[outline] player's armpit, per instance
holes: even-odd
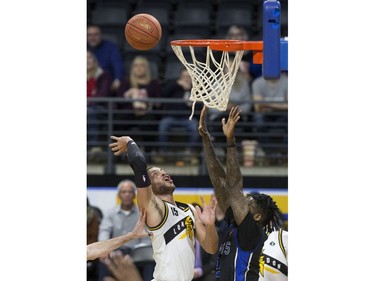
[[[166,208],[164,203],[161,199],[154,195],[151,189],[151,187],[146,187],[148,188],[142,188],[138,189],[137,194],[137,203],[140,208],[144,208],[145,209],[147,214],[146,221],[147,226],[153,227],[159,225],[162,221],[164,217],[166,212]]]

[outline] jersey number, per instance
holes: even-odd
[[[173,207],[171,207],[172,215],[174,216],[178,216],[178,211]]]

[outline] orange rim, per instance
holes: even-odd
[[[249,41],[233,40],[211,39],[194,39],[192,40],[175,40],[170,42],[171,45],[175,46],[190,47],[188,46],[197,47],[207,47],[209,46],[212,50],[227,51],[253,50],[263,50],[263,41]]]

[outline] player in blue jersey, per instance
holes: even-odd
[[[215,153],[205,122],[206,112],[207,108],[205,106],[201,112],[200,121],[198,130],[202,138],[206,163],[209,175],[220,207],[225,213],[229,227],[226,234],[220,243],[216,271],[217,280],[222,281],[254,281],[259,279],[259,259],[261,255],[264,242],[267,238],[266,229],[271,228],[280,224],[281,214],[275,203],[270,196],[264,194],[244,195],[243,190],[243,181],[238,159],[234,133],[235,127],[240,118],[240,111],[238,106],[231,108],[227,122],[224,117],[222,120],[222,128],[227,142],[226,171]]]

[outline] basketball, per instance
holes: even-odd
[[[161,26],[159,22],[156,18],[149,14],[142,13],[133,16],[130,20],[126,23],[124,32],[126,40],[133,48],[140,50],[147,50],[151,49],[157,45],[161,38],[162,32]]]

